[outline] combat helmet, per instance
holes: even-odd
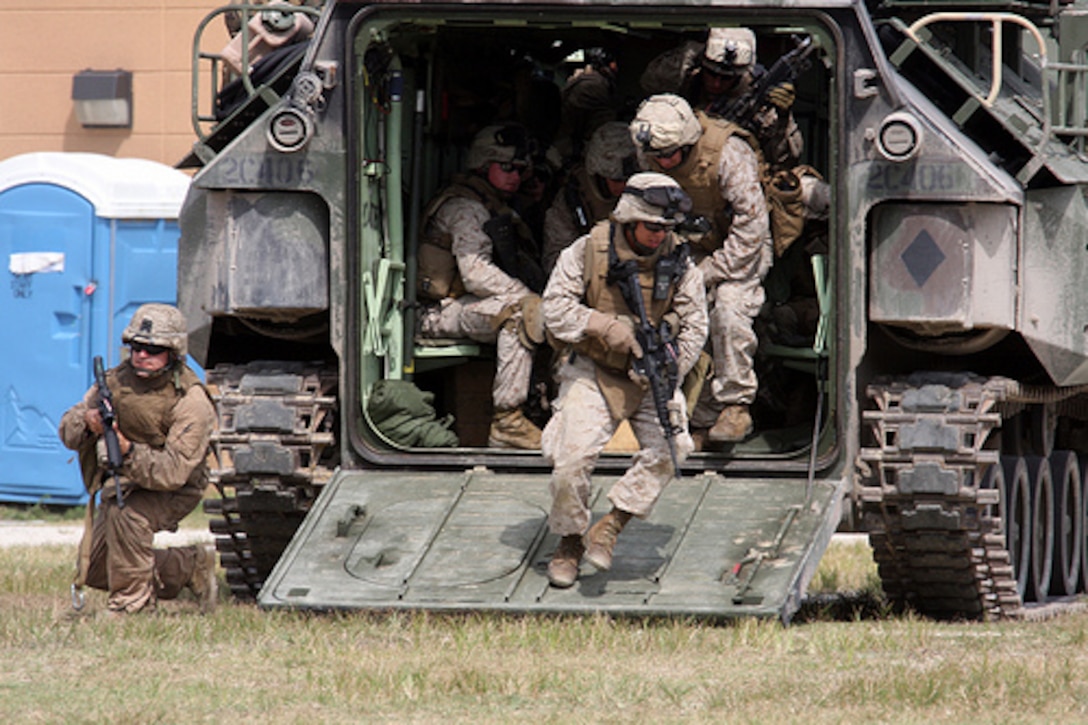
[[[468,151],[467,166],[473,170],[482,170],[491,162],[512,163],[528,167],[531,162],[531,157],[535,149],[528,130],[519,123],[507,123],[488,126],[479,131],[474,138]]]
[[[612,220],[621,224],[631,224],[639,221],[674,226],[684,221],[687,215],[692,209],[692,201],[688,195],[675,180],[664,174],[653,172],[641,172],[630,177],[611,215]]]
[[[634,146],[626,123],[619,121],[612,121],[601,125],[593,133],[586,148],[585,167],[590,174],[613,180],[625,179],[637,170],[636,150]]]
[[[688,102],[683,98],[674,94],[655,94],[641,103],[629,127],[630,135],[640,153],[657,155],[671,153],[677,149],[695,144],[702,135],[702,127]]]
[[[701,62],[703,67],[716,75],[731,76],[743,73],[751,68],[755,62],[756,48],[756,36],[750,28],[711,28]]]
[[[122,342],[127,345],[134,342],[169,348],[177,359],[183,358],[187,353],[187,322],[182,312],[172,305],[159,303],[147,303],[139,307],[122,333]]]

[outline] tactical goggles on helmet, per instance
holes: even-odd
[[[739,46],[736,40],[727,40],[724,45],[722,58],[716,59],[703,55],[701,59],[701,64],[703,68],[708,70],[719,76],[730,76],[739,74],[744,68],[738,65]]]
[[[495,130],[495,143],[500,146],[514,148],[514,159],[528,159],[535,150],[535,143],[525,128],[517,125],[508,125]]]
[[[653,135],[649,124],[641,124],[635,136],[635,140],[645,155],[656,157],[668,157],[673,155],[683,147],[680,146],[673,146],[661,149],[656,149],[651,146]]]
[[[626,186],[623,193],[629,194],[640,197],[647,203],[663,210],[662,217],[676,217],[678,213],[688,214],[693,208],[691,197],[679,187],[669,186],[654,186],[642,189]]]
[[[161,354],[165,352],[169,352],[172,348],[164,346],[149,344],[133,340],[129,344],[130,349],[134,352],[141,352],[152,356]]]

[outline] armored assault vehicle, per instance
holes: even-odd
[[[792,617],[833,531],[843,526],[868,533],[887,597],[937,617],[1011,618],[1052,598],[1074,597],[1088,582],[1085,511],[1088,357],[1086,92],[1088,9],[1077,2],[871,0],[654,2],[540,1],[422,2],[328,0],[318,9],[307,4],[221,8],[203,21],[194,44],[194,148],[181,165],[196,170],[180,219],[179,301],[191,325],[190,351],[205,368],[220,413],[212,528],[232,592],[267,607],[549,611]],[[547,529],[549,466],[539,453],[487,447],[493,348],[464,340],[422,341],[416,336],[417,241],[424,204],[462,164],[474,130],[503,118],[525,122],[545,145],[555,132],[558,91],[581,53],[606,47],[619,64],[620,118],[645,95],[637,80],[651,58],[720,27],[753,28],[765,67],[806,39],[814,49],[795,82],[794,116],[806,139],[803,161],[820,171],[830,190],[830,211],[775,266],[760,334],[760,398],[753,407],[757,431],[741,443],[693,453],[648,520],[633,522],[618,544],[613,571],[583,576],[571,590],[549,588],[544,569],[557,542]],[[458,437],[455,448],[398,444],[378,426],[374,403],[390,380],[411,381]],[[600,489],[627,467],[630,451],[604,453],[594,481]],[[232,53],[208,45],[223,36],[220,19],[233,13],[239,28]],[[785,329],[804,310],[811,325]]]

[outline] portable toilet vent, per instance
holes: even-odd
[[[7,267],[7,283],[0,292],[0,396],[0,501],[65,505],[81,504],[88,500],[82,484],[76,454],[62,447],[56,432],[63,411],[80,400],[93,381],[93,357],[101,354],[108,368],[120,360],[120,333],[140,303],[176,301],[177,217],[189,184],[189,176],[159,162],[86,153],[45,152],[24,154],[0,162],[0,248]]]

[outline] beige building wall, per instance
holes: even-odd
[[[230,0],[0,0],[0,26],[3,30],[0,59],[0,160],[32,151],[77,151],[150,159],[174,166],[189,152],[196,137],[191,120],[191,59],[194,34],[203,17]],[[77,120],[71,98],[73,75],[85,69],[108,70],[124,69],[132,72],[133,117],[132,128],[83,128]],[[218,52],[229,39],[221,17],[210,22],[202,48]],[[200,112],[210,112],[207,100]]]

